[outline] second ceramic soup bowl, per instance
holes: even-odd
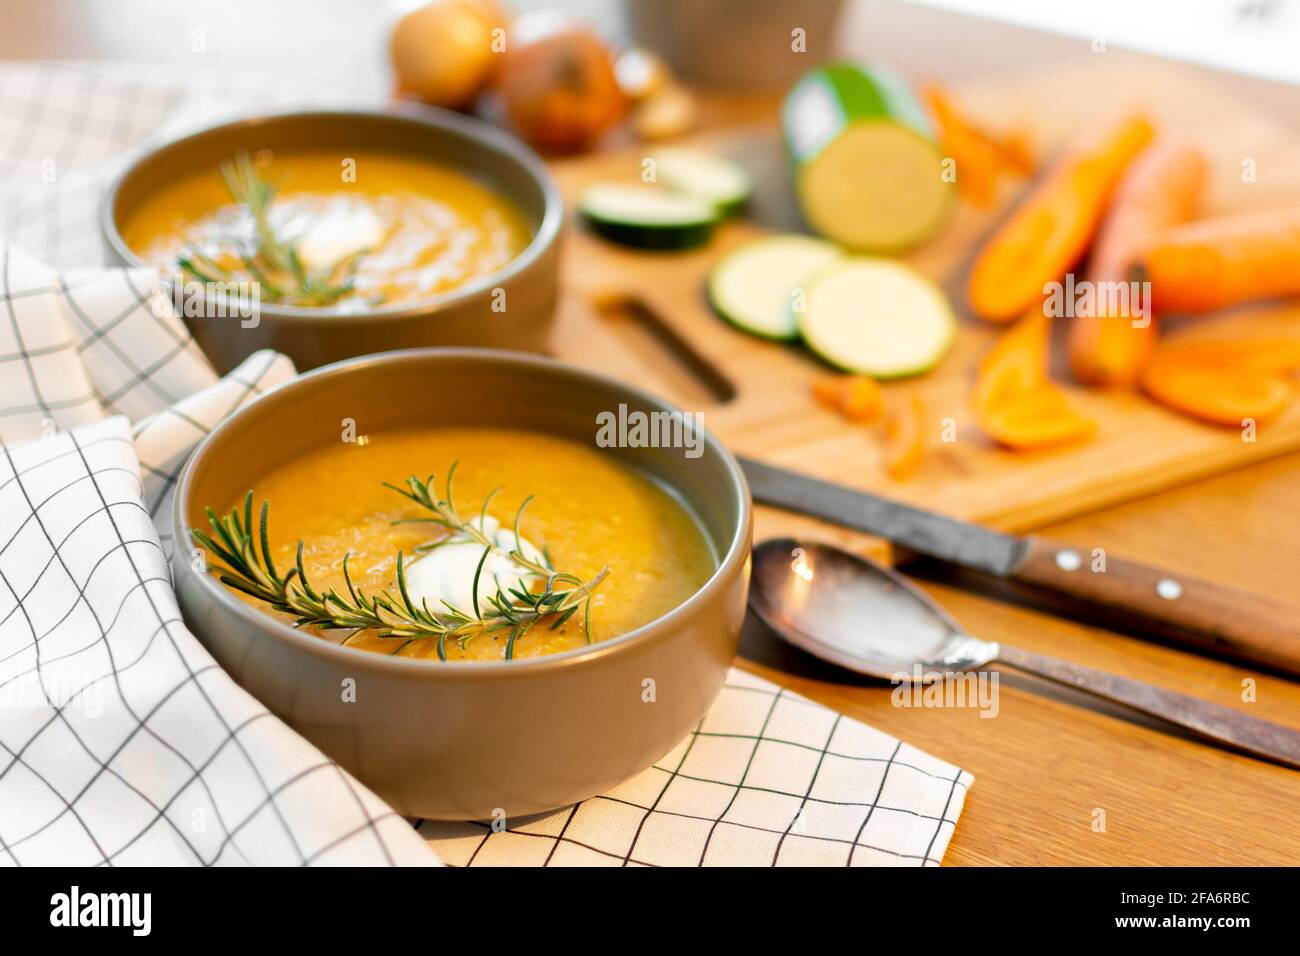
[[[469,346],[545,351],[556,301],[563,200],[543,162],[524,143],[486,122],[430,107],[395,106],[381,109],[346,109],[275,113],[218,124],[150,148],[129,165],[104,196],[101,227],[111,256],[130,267],[146,265],[145,251],[127,241],[141,217],[172,223],[233,201],[223,190],[217,168],[241,155],[268,159],[268,182],[279,189],[270,209],[310,181],[292,158],[305,156],[335,171],[330,200],[347,200],[374,181],[368,170],[376,163],[406,162],[407,177],[389,173],[384,202],[411,203],[418,172],[439,169],[427,198],[432,234],[449,227],[439,221],[439,199],[449,200],[460,176],[518,213],[523,247],[498,268],[441,291],[411,299],[354,307],[282,304],[265,290],[252,318],[234,313],[228,296],[213,293],[214,283],[192,283],[209,289],[200,302],[182,301],[180,311],[204,352],[223,373],[253,352],[268,347],[288,355],[300,371],[370,352],[425,346]],[[351,186],[341,176],[349,157],[356,164]],[[447,261],[424,271],[460,268],[459,261],[449,254]],[[163,277],[174,285],[185,276],[169,266]],[[342,232],[354,233],[358,222],[349,219]],[[407,262],[407,274],[422,274]]]

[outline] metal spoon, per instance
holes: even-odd
[[[811,654],[866,675],[889,680],[915,680],[919,669],[924,680],[999,663],[1121,704],[1188,729],[1210,741],[1295,768],[1300,768],[1300,732],[1203,700],[1070,662],[970,637],[940,605],[894,570],[828,545],[783,538],[765,541],[754,548],[750,606],[774,632]]]

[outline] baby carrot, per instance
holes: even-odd
[[[1130,285],[1130,267],[1140,252],[1166,228],[1186,221],[1193,212],[1205,179],[1206,163],[1200,151],[1186,143],[1163,139],[1141,154],[1128,171],[1116,191],[1110,209],[1101,226],[1091,254],[1086,277],[1095,292],[1091,308],[1071,320],[1067,353],[1072,371],[1079,380],[1091,385],[1131,387],[1154,348],[1156,333],[1150,302]],[[1117,300],[1101,293],[1109,287],[1117,287],[1127,295]],[[1107,308],[1107,302],[1120,304],[1118,309]]]
[[[1300,294],[1300,207],[1201,220],[1169,229],[1137,261],[1141,277],[1151,282],[1154,308],[1161,311],[1188,313],[1209,311],[1252,299]]]

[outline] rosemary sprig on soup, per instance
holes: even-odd
[[[261,175],[256,165],[246,152],[240,152],[233,161],[221,163],[220,176],[233,201],[244,209],[252,224],[252,233],[248,240],[233,240],[230,244],[239,261],[239,266],[225,266],[192,242],[176,263],[186,276],[202,282],[258,282],[263,296],[282,304],[317,307],[330,306],[353,290],[355,272],[361,257],[371,250],[367,245],[341,252],[338,258],[309,268],[297,249],[303,238],[288,239],[271,223],[270,210],[277,188]]]
[[[552,436],[495,428],[433,428],[368,435],[365,443],[322,448],[287,463],[257,480],[260,512],[251,491],[221,515],[209,509],[210,530],[193,533],[214,558],[212,572],[243,599],[323,639],[374,652],[453,661],[533,657],[577,648],[627,632],[669,611],[694,593],[717,566],[714,554],[695,517],[677,499],[643,474],[592,448]],[[412,475],[400,483],[384,480],[416,460],[451,462],[441,482]]]
[[[215,537],[195,529],[194,538],[228,566],[219,575],[222,582],[293,617],[298,626],[353,631],[344,644],[359,631],[373,631],[377,637],[402,640],[395,652],[417,639],[436,639],[439,659],[445,660],[448,639],[464,647],[474,637],[508,630],[504,659],[513,659],[515,644],[533,625],[547,620],[555,630],[580,610],[584,612],[584,630],[590,643],[590,597],[609,573],[606,567],[588,581],[557,570],[519,535],[519,524],[529,499],[517,510],[509,549],[489,530],[488,499],[475,519],[466,522],[455,509],[451,494],[454,463],[446,482],[446,498],[436,500],[429,491],[433,475],[425,482],[414,476],[407,478],[408,490],[387,486],[432,512],[432,517],[407,520],[436,523],[449,534],[416,550],[428,551],[466,542],[483,549],[474,570],[470,610],[439,594],[431,607],[427,592],[414,599],[402,551],[397,552],[396,597],[386,588],[369,595],[352,581],[348,565],[350,554],[343,554],[342,569],[346,594],[332,588],[316,591],[303,564],[303,542],[298,541],[295,565],[282,576],[276,569],[269,543],[269,502],[263,502],[255,540],[252,520],[253,492],[246,494],[242,516],[238,508],[222,519],[210,508],[206,510]],[[504,582],[500,573],[495,574],[495,592],[481,597],[485,566],[491,557],[503,558],[519,570]],[[537,579],[545,583],[540,591],[529,586]]]
[[[258,283],[260,300],[284,305],[357,311],[376,305],[398,304],[445,292],[497,271],[525,249],[531,235],[523,213],[494,189],[459,169],[419,156],[375,150],[338,151],[297,149],[280,151],[266,162],[242,152],[212,168],[184,175],[152,192],[121,224],[123,239],[141,258],[169,272],[178,269],[187,281]]]

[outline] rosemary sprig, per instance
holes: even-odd
[[[540,561],[528,557],[522,552],[520,529],[523,515],[534,498],[530,495],[524,500],[516,512],[512,526],[516,547],[508,551],[501,548],[482,530],[489,506],[501,489],[497,488],[488,494],[480,509],[477,525],[462,518],[452,502],[452,485],[458,462],[453,462],[448,471],[444,485],[444,497],[438,499],[431,490],[434,480],[433,474],[423,481],[416,476],[407,477],[404,487],[385,482],[385,486],[430,512],[430,516],[398,520],[393,524],[432,523],[447,529],[451,534],[446,538],[417,547],[417,552],[426,552],[458,537],[466,538],[484,547],[485,554],[494,553],[505,556],[518,566],[533,575],[548,577],[556,573],[545,557]],[[560,575],[571,583],[582,583],[571,575]]]
[[[224,267],[192,244],[184,256],[178,258],[178,266],[186,275],[205,283],[216,282],[231,283],[251,280],[258,283],[267,297],[285,304],[314,307],[330,306],[353,291],[355,274],[360,258],[369,250],[360,250],[343,257],[325,269],[311,272],[306,269],[298,254],[296,244],[279,236],[270,221],[270,208],[276,194],[276,187],[262,176],[247,152],[241,151],[230,161],[222,162],[220,175],[233,200],[247,209],[254,223],[252,246],[235,250],[242,264],[242,271]]]
[[[243,506],[222,517],[206,508],[212,535],[194,528],[193,538],[225,564],[218,577],[224,583],[294,617],[296,626],[351,630],[344,645],[362,631],[373,631],[378,637],[402,639],[394,654],[416,639],[436,639],[439,658],[446,661],[446,642],[454,639],[463,648],[471,638],[509,630],[504,657],[511,660],[518,640],[537,622],[550,618],[554,630],[582,609],[586,636],[590,643],[590,597],[608,574],[608,566],[588,581],[553,569],[546,558],[540,562],[522,553],[518,527],[530,498],[515,513],[515,548],[505,551],[481,530],[491,495],[480,510],[478,526],[461,518],[450,498],[454,464],[447,476],[445,497],[438,499],[429,491],[434,476],[422,481],[414,476],[407,479],[407,489],[385,484],[433,513],[433,517],[415,520],[436,523],[452,533],[433,547],[457,535],[485,547],[474,577],[474,605],[472,614],[444,600],[441,607],[430,609],[427,600],[413,601],[407,586],[404,554],[397,552],[396,595],[386,588],[369,595],[353,582],[349,568],[350,553],[343,558],[344,593],[332,588],[322,592],[311,585],[303,564],[303,542],[298,542],[295,565],[282,575],[274,565],[269,542],[269,502],[263,502],[255,534],[253,520],[253,491],[247,493]],[[489,554],[503,554],[525,572],[518,583],[504,590],[500,585],[481,608],[478,596],[479,577]],[[544,579],[543,589],[535,592],[527,585],[530,578]]]

